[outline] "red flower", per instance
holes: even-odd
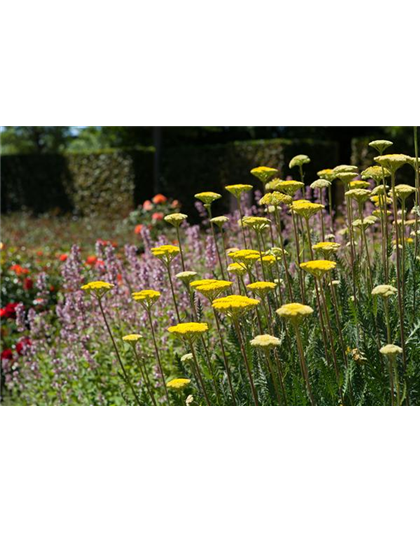
[[[162,194],[157,194],[152,198],[152,202],[156,204],[162,204],[167,202],[167,198]]]
[[[9,348],[4,350],[1,352],[1,360],[11,360],[13,357],[13,351]]]
[[[2,308],[0,313],[1,317],[15,319],[16,317],[16,307],[20,304],[18,303],[9,303],[4,307],[6,308]]]
[[[42,250],[38,250],[36,253],[38,257],[39,255],[39,257],[43,256],[43,252]]]
[[[23,286],[24,290],[28,291],[32,289],[33,287],[33,280],[30,278],[25,278],[23,282]]]
[[[28,346],[32,344],[30,339],[26,337],[27,338],[24,338],[16,344],[16,350],[19,355],[21,354],[25,346]]]
[[[21,275],[28,274],[29,272],[29,270],[20,266],[21,265],[15,264],[10,267],[10,270],[15,272],[18,276]]]
[[[86,264],[93,266],[97,263],[98,259],[97,256],[93,255],[87,257]]]
[[[97,260],[95,264],[95,267],[98,268],[104,267],[104,261],[100,260]]]
[[[64,253],[59,256],[59,260],[62,262],[66,261],[68,257],[68,254]]]
[[[151,201],[147,200],[143,203],[143,210],[148,211],[152,210],[153,209],[153,205]]]
[[[152,219],[156,221],[160,221],[163,220],[164,216],[163,213],[161,213],[155,212],[157,213],[153,213],[152,218]]]
[[[142,228],[143,230],[143,225],[141,224],[139,224],[135,226],[134,233],[137,234],[141,234]]]

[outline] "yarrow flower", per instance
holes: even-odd
[[[272,282],[262,281],[258,281],[247,285],[246,287],[252,292],[256,294],[260,297],[262,298],[269,292],[275,289],[276,287],[276,283]]]
[[[248,311],[249,311],[256,307],[260,304],[260,300],[253,299],[245,296],[237,295],[232,295],[225,297],[219,298],[213,301],[212,305],[214,309],[215,309],[221,313],[226,314],[235,320]]]
[[[287,204],[291,204],[293,200],[291,196],[282,193],[277,191],[273,191],[275,192],[267,193],[260,199],[259,204],[261,205],[278,206],[282,203]]]
[[[177,390],[182,389],[189,385],[191,381],[190,379],[182,378],[175,378],[177,379],[173,379],[166,384],[169,389]]]
[[[235,184],[233,185],[229,185],[224,188],[238,199],[240,197],[242,193],[251,191],[253,187],[254,186],[247,184]]]
[[[175,227],[179,227],[182,223],[182,222],[188,218],[189,217],[185,214],[179,213],[175,213],[167,215],[164,218],[165,221],[169,223]]]
[[[324,179],[321,178],[316,180],[309,186],[313,189],[321,189],[326,188],[331,186],[331,182],[325,179]]]
[[[407,156],[403,154],[389,154],[387,155],[381,155],[374,158],[375,162],[387,169],[393,174],[397,171],[400,167],[409,162]]]
[[[369,142],[369,146],[374,148],[375,149],[381,154],[388,148],[392,146],[393,142],[386,140],[377,140]]]
[[[268,349],[276,347],[281,345],[281,343],[280,339],[274,336],[266,334],[261,334],[263,335],[258,335],[253,339],[250,342],[251,345],[262,349]]]
[[[191,353],[187,353],[180,358],[181,362],[188,362],[193,360],[193,354]]]
[[[305,217],[303,218],[308,219],[320,211],[325,207],[324,205],[311,202],[304,200],[298,200],[293,202],[291,208],[293,212],[299,215]]]
[[[247,216],[243,217],[242,222],[245,226],[248,226],[252,228],[256,231],[261,231],[266,228],[271,224],[270,220],[264,217],[250,216]]]
[[[197,275],[197,272],[193,271],[185,271],[178,273],[174,276],[178,279],[184,283],[188,283],[187,284]]]
[[[281,317],[292,321],[293,322],[298,323],[304,318],[312,314],[314,311],[310,306],[298,303],[290,303],[282,306],[275,312]]]
[[[244,249],[228,253],[229,257],[233,258],[238,262],[242,263],[246,266],[252,266],[256,261],[260,259],[261,256],[259,251],[254,250],[250,249]]]
[[[244,265],[239,263],[237,263],[236,262],[228,265],[227,269],[229,273],[231,273],[235,274],[239,276],[243,276],[246,272],[246,269]]]
[[[276,190],[278,190],[282,192],[291,196],[292,196],[300,189],[304,187],[304,183],[300,181],[292,180],[280,180],[277,186]]]
[[[300,268],[317,277],[321,277],[326,273],[336,268],[336,262],[327,260],[314,260],[309,262],[300,263]]]
[[[224,216],[217,216],[219,217],[214,217],[210,219],[210,222],[217,225],[220,228],[226,223],[229,221],[228,217]]]
[[[138,334],[129,334],[122,337],[123,342],[124,341],[132,344],[136,344],[142,337],[142,335]]]
[[[403,352],[402,348],[396,345],[392,344],[388,344],[380,348],[380,353],[391,358],[393,358],[400,354],[404,353]]]
[[[209,205],[213,202],[221,198],[222,197],[220,194],[212,192],[203,192],[201,193],[195,194],[195,198],[196,198],[201,201],[202,201],[205,206]]]
[[[378,165],[374,165],[376,166],[371,166],[366,169],[361,173],[361,177],[364,179],[373,179],[375,182],[377,184],[381,182],[383,177],[387,178],[391,176],[391,173],[387,169],[382,167]]]
[[[417,190],[413,187],[405,184],[402,184],[395,186],[395,192],[398,198],[405,201],[408,196],[409,196]]]
[[[162,246],[151,248],[151,252],[153,256],[157,257],[163,261],[164,263],[168,264],[180,253],[180,249],[178,246],[170,245],[162,245]]]
[[[374,288],[371,293],[372,295],[377,296],[381,296],[385,298],[387,298],[394,295],[398,292],[396,288],[390,285],[382,284],[384,285],[379,285]]]
[[[328,242],[320,242],[312,246],[312,249],[316,251],[321,250],[321,251],[332,252],[337,252],[341,245],[339,243],[327,241]]]
[[[341,180],[343,184],[347,185],[358,176],[357,172],[350,171],[348,172],[341,171],[335,173],[336,177]]]
[[[102,297],[103,295],[114,287],[114,285],[110,283],[103,281],[92,281],[82,286],[81,289],[85,291],[90,293],[94,293],[98,298]]]
[[[168,331],[181,337],[185,337],[189,340],[193,340],[195,338],[208,331],[208,323],[188,322],[190,323],[180,323],[174,326],[169,327]]]
[[[278,170],[273,168],[264,166],[262,166],[254,168],[250,171],[252,175],[258,179],[264,184],[266,184],[274,175],[278,173]]]
[[[213,300],[223,292],[232,286],[233,282],[222,280],[203,280],[206,282],[200,285],[198,280],[194,283],[193,288],[198,292],[209,299],[211,301]]]
[[[301,168],[303,164],[307,164],[311,161],[309,157],[306,155],[301,154],[303,155],[298,155],[293,157],[289,164],[289,168],[291,169],[297,166]]]
[[[141,291],[135,292],[132,293],[132,297],[135,301],[139,301],[145,308],[149,308],[160,298],[161,294],[159,291],[146,289]]]
[[[368,189],[369,187],[369,183],[365,181],[359,180],[353,180],[355,181],[351,181],[349,184],[350,189]]]
[[[331,183],[335,178],[336,177],[332,169],[324,169],[317,172],[318,177],[329,181]]]
[[[345,192],[345,196],[353,199],[357,201],[357,203],[361,204],[367,201],[371,195],[371,191],[359,188],[355,188]]]

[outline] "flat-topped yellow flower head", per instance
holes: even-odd
[[[394,295],[398,292],[396,288],[391,285],[390,285],[382,284],[384,285],[379,285],[374,288],[371,293],[372,295],[376,296],[380,296],[384,298],[387,298]]]
[[[388,344],[380,348],[380,353],[387,357],[391,359],[395,359],[397,355],[399,355],[403,353],[403,352],[402,348],[396,345],[392,344]]]
[[[247,287],[249,290],[257,295],[262,298],[268,293],[275,289],[276,287],[276,283],[272,282],[262,281],[258,281],[247,285]]]
[[[325,169],[318,171],[317,174],[319,178],[327,180],[331,183],[335,178],[336,177],[334,173],[333,169]]]
[[[292,203],[292,197],[277,191],[273,191],[275,192],[267,193],[260,199],[259,204],[262,205],[274,206],[277,207],[283,203],[288,205]]]
[[[216,225],[220,228],[222,228],[224,224],[225,224],[229,221],[228,217],[224,216],[218,216],[210,219],[210,222]]]
[[[362,219],[357,219],[353,221],[352,226],[363,231],[367,229],[370,226],[374,225],[377,220],[377,217],[376,217],[372,215],[365,217]]]
[[[383,177],[387,178],[391,176],[391,174],[388,169],[384,168],[379,165],[375,165],[369,167],[363,171],[362,170],[361,177],[364,179],[373,179],[377,185],[378,184],[382,181]]]
[[[382,166],[390,171],[392,175],[401,167],[405,164],[409,163],[409,159],[407,155],[401,154],[389,154],[387,155],[381,155],[374,158],[375,162]]]
[[[252,175],[258,179],[264,184],[265,184],[278,173],[278,170],[273,168],[264,166],[262,166],[254,168],[250,171]]]
[[[132,293],[131,296],[136,302],[140,302],[142,306],[146,309],[150,309],[154,303],[158,301],[161,295],[159,291],[155,291],[152,289],[144,289],[144,290]]]
[[[128,343],[135,345],[142,337],[142,335],[138,334],[128,334],[123,337],[122,340]]]
[[[393,142],[386,140],[376,140],[369,142],[369,146],[374,148],[376,150],[382,155],[384,151],[393,145]]]
[[[403,184],[401,184],[396,186],[395,187],[396,196],[402,200],[405,201],[408,197],[409,196],[417,190],[413,187],[409,185]]]
[[[220,312],[220,313],[225,314],[235,320],[247,312],[253,309],[259,305],[261,301],[244,296],[238,295],[232,295],[230,296],[224,297],[214,300],[212,304],[213,308]]]
[[[314,260],[309,262],[300,263],[300,268],[313,275],[319,278],[328,272],[336,268],[336,262],[327,260]]]
[[[277,189],[275,190],[278,190],[288,195],[292,196],[300,189],[304,187],[304,183],[300,181],[292,180],[281,180],[277,185]]]
[[[210,206],[212,202],[216,201],[222,197],[220,194],[212,192],[203,192],[201,193],[195,194],[195,198],[196,198],[201,201],[202,201],[205,206]]]
[[[255,347],[264,350],[269,350],[276,347],[281,345],[280,339],[274,336],[267,334],[261,334],[263,335],[258,335],[250,341],[250,344]]]
[[[179,246],[169,245],[164,245],[150,249],[153,256],[157,257],[165,263],[168,264],[179,254],[180,250]]]
[[[354,200],[359,204],[362,204],[368,200],[371,194],[371,191],[369,190],[359,188],[355,188],[345,192],[345,196]]]
[[[228,272],[236,275],[240,277],[244,276],[246,272],[246,269],[244,265],[240,263],[235,262],[230,264],[229,264],[227,268]]]
[[[331,182],[325,179],[324,179],[321,178],[316,180],[309,186],[313,189],[320,189],[327,188],[331,186]]]
[[[110,290],[114,287],[114,285],[110,283],[103,281],[92,281],[82,286],[81,289],[89,293],[93,293],[96,297],[100,298],[101,297]]]
[[[304,200],[298,200],[293,202],[291,207],[292,211],[300,216],[305,217],[303,218],[308,219],[323,209],[325,206],[321,204],[311,202]]]
[[[186,378],[177,378],[169,381],[166,385],[169,389],[175,390],[179,390],[184,388],[190,384],[191,380]]]
[[[182,223],[182,222],[188,218],[189,217],[185,214],[179,213],[171,213],[173,214],[166,215],[164,218],[165,221],[169,223],[175,227],[179,227]]]
[[[297,166],[302,168],[302,165],[310,163],[310,158],[306,155],[301,154],[293,157],[289,164],[289,168],[291,169]]]
[[[356,172],[351,171],[347,172],[342,171],[340,172],[336,172],[336,177],[341,180],[343,184],[347,185],[353,180],[358,177],[358,173]]]
[[[317,252],[317,251],[320,252],[327,258],[331,256],[331,254],[336,253],[339,249],[341,245],[340,244],[335,242],[326,241],[324,242],[320,242],[312,246],[312,249]]]
[[[242,221],[243,225],[250,227],[256,231],[259,232],[269,227],[271,223],[272,222],[268,219],[264,217],[252,216],[243,216]]]
[[[354,180],[349,183],[349,188],[352,189],[368,189],[369,187],[369,183],[365,181],[359,180]]]
[[[377,196],[386,195],[389,188],[389,186],[383,185],[378,185],[371,191],[372,195]]]
[[[174,326],[169,327],[168,330],[169,332],[181,337],[185,338],[188,340],[193,340],[207,331],[208,331],[208,323],[190,322],[188,323],[180,323]]]
[[[237,198],[240,198],[241,194],[248,192],[252,190],[253,186],[249,184],[235,184],[233,185],[229,185],[225,187],[225,189]]]
[[[233,282],[222,280],[205,280],[207,281],[211,281],[211,283],[198,284],[194,285],[194,289],[201,294],[207,298],[211,301],[218,297],[221,293],[225,291],[232,286]]]
[[[238,250],[228,253],[229,257],[242,264],[243,264],[247,267],[251,266],[260,259],[260,252],[256,250],[250,249],[245,249],[241,250]]]
[[[195,271],[185,271],[178,273],[175,277],[185,284],[188,284],[197,274],[197,272]]]
[[[357,174],[358,168],[357,166],[351,165],[342,164],[337,166],[333,168],[333,174],[336,175],[340,173],[353,172]]]
[[[275,311],[280,317],[291,321],[295,323],[299,323],[302,319],[312,314],[314,311],[310,306],[298,303],[289,303],[285,304]]]

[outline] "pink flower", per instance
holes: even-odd
[[[152,220],[159,221],[163,220],[164,216],[163,213],[161,213],[155,212],[157,213],[153,213],[152,218]]]
[[[146,200],[143,204],[143,210],[148,211],[149,211],[153,209],[153,205],[151,201],[150,200]]]

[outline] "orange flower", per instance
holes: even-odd
[[[163,213],[161,213],[155,212],[157,213],[153,213],[152,218],[152,220],[159,221],[163,220],[164,216]]]
[[[15,264],[10,267],[10,270],[15,272],[17,276],[21,275],[24,275],[29,273],[29,270],[20,266],[19,264]]]
[[[68,257],[68,254],[64,253],[59,255],[59,260],[62,262],[66,261]]]
[[[87,257],[86,264],[93,266],[94,265],[97,263],[97,257],[94,255],[92,255]]]
[[[153,209],[153,205],[151,201],[150,200],[146,200],[143,204],[143,210],[148,211],[149,211]]]
[[[157,194],[152,198],[152,202],[155,204],[160,204],[165,203],[167,202],[167,198],[162,194]]]
[[[143,225],[141,224],[139,224],[135,226],[134,233],[138,235],[141,234],[142,228],[143,230]]]

